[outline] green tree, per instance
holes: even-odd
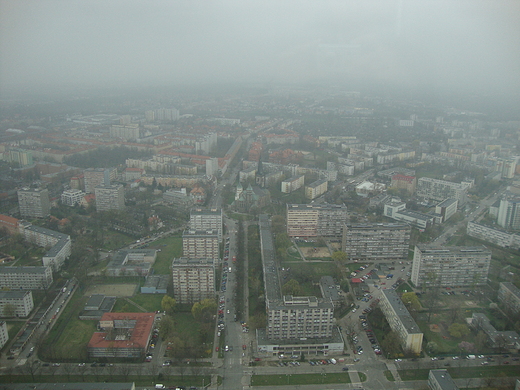
[[[469,334],[470,330],[467,325],[459,323],[453,323],[448,329],[449,334],[453,337],[457,338],[461,338]]]
[[[348,257],[347,253],[346,253],[342,251],[336,251],[331,255],[332,259],[336,262],[342,262],[346,261]]]
[[[381,344],[382,347],[386,353],[388,357],[393,356],[397,356],[401,351],[400,345],[401,343],[400,339],[396,332],[392,331],[390,331],[384,338]]]
[[[162,308],[166,313],[171,315],[173,312],[176,305],[176,300],[173,298],[167,295],[165,295],[162,300],[161,302],[161,306]]]
[[[196,303],[192,307],[191,312],[193,316],[197,321],[204,322],[208,322],[212,321],[213,317],[215,314],[217,308],[217,304],[215,300],[208,298]]]
[[[271,223],[272,233],[277,235],[286,231],[285,220],[284,216],[278,215],[274,215],[271,219]]]
[[[419,299],[416,294],[415,292],[405,292],[401,297],[401,299],[405,305],[409,310],[417,311],[421,309],[421,305]]]
[[[299,296],[303,295],[303,290],[298,281],[294,279],[290,279],[289,281],[282,286],[282,292],[284,295],[288,295]]]

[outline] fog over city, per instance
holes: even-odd
[[[44,89],[51,93],[53,89],[118,86],[151,86],[232,83],[345,83],[360,88],[364,86],[393,87],[430,90],[436,93],[514,93],[520,86],[520,3],[516,1],[414,1],[398,0],[376,1],[145,1],[132,0],[96,1],[2,1],[0,5],[0,80],[3,99],[12,91]]]

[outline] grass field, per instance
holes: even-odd
[[[502,365],[500,366],[488,366],[447,368],[448,371],[453,378],[469,378],[492,377],[513,377],[518,376],[518,366],[508,366]],[[429,369],[420,369],[412,370],[399,370],[399,375],[403,381],[427,380],[429,372]]]
[[[277,386],[298,385],[321,384],[347,383],[351,383],[350,377],[348,373],[327,373],[325,374],[304,374],[270,375],[253,375],[251,382],[252,386]]]
[[[170,268],[173,258],[182,256],[182,237],[178,235],[176,236],[172,236],[160,239],[156,241],[151,245],[150,244],[149,249],[156,249],[161,251],[157,253],[157,258],[155,263],[153,267],[155,274],[170,274]]]

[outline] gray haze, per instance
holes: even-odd
[[[0,85],[32,87],[93,87],[131,85],[163,85],[199,83],[262,83],[341,82],[482,93],[511,92],[520,88],[520,1],[453,0],[303,1],[256,1],[66,0],[58,1],[0,0]]]

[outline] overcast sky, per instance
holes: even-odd
[[[352,80],[417,88],[458,89],[480,92],[503,90],[513,91],[520,89],[520,1],[492,0],[341,0],[296,0],[185,1],[165,0],[0,0],[0,85],[69,86],[145,85],[236,82],[348,82]]]

